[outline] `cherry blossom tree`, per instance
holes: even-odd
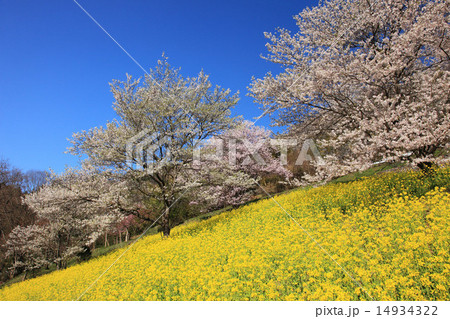
[[[122,241],[122,234],[124,234],[124,241],[126,242],[128,241],[130,236],[129,229],[132,226],[136,223],[137,217],[134,215],[126,215],[126,216],[118,221],[114,226],[114,231],[113,229],[114,234],[118,236],[118,242],[121,243]]]
[[[105,126],[74,134],[72,141],[73,146],[69,150],[72,154],[87,155],[91,164],[102,169],[113,169],[127,180],[127,187],[144,209],[153,213],[160,210],[163,212],[161,219],[151,218],[156,222],[160,223],[165,236],[169,236],[171,225],[170,220],[171,216],[170,211],[185,190],[185,185],[179,181],[192,161],[192,152],[198,142],[206,139],[230,127],[233,122],[230,109],[238,102],[237,94],[231,95],[229,90],[213,87],[207,76],[201,71],[197,77],[183,79],[178,69],[172,69],[165,58],[142,80],[134,80],[128,75],[126,81],[114,81],[110,86],[115,99],[114,108],[118,118]]]
[[[18,226],[22,226],[22,228],[35,222],[36,216],[34,212],[22,202],[22,198],[25,192],[29,192],[35,190],[45,181],[44,177],[45,173],[38,171],[32,171],[25,173],[15,168],[11,167],[7,161],[0,159],[0,283],[11,277],[11,265],[13,274],[17,269],[30,270],[32,268],[17,264],[26,257],[15,258],[6,256],[7,249],[6,245],[9,235],[14,228]],[[13,262],[17,262],[16,264],[12,266]]]
[[[258,184],[264,175],[278,175],[283,180],[287,181],[292,177],[292,173],[283,165],[280,148],[271,140],[272,132],[262,127],[255,126],[252,122],[244,121],[237,126],[209,139],[204,148],[199,149],[198,157],[194,166],[193,175],[188,178],[198,184],[198,188],[192,187],[195,192],[192,196],[196,198],[195,201],[208,209],[223,207],[229,205],[237,206],[249,200],[259,188]]]
[[[45,229],[42,233],[42,237],[51,236],[49,248],[53,253],[48,256],[49,261],[56,263],[58,268],[64,267],[68,259],[75,256],[94,243],[110,226],[119,222],[124,216],[123,211],[127,209],[128,198],[126,185],[115,177],[110,171],[99,171],[86,165],[80,169],[69,168],[61,174],[52,173],[48,182],[37,191],[26,196],[24,202],[36,212],[39,224],[45,225]],[[39,238],[35,244],[39,248]]]
[[[277,75],[268,74],[262,79],[253,79],[250,90],[253,97],[262,104],[266,114],[271,114],[276,125],[287,126],[289,132],[304,139],[315,138],[322,149],[327,151],[324,163],[319,168],[324,177],[331,177],[367,167],[377,161],[398,161],[406,156],[415,161],[437,161],[443,159],[435,157],[437,150],[448,148],[450,140],[450,95],[450,46],[449,1],[405,0],[362,1],[348,0],[330,0],[321,2],[317,7],[305,9],[295,17],[299,30],[295,34],[280,28],[277,33],[267,33],[269,54],[265,59],[281,65],[284,71]]]
[[[12,230],[8,237],[6,244],[7,249],[6,253],[6,257],[12,257],[13,263],[10,270],[12,275],[11,277],[17,272],[24,272],[23,280],[25,280],[28,272],[40,268],[49,264],[48,257],[48,251],[49,234],[46,228],[38,225],[30,225],[25,227],[18,226]]]

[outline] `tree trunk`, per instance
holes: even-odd
[[[60,235],[58,235],[58,244],[57,255],[57,259],[58,261],[56,266],[58,271],[59,270],[61,269],[61,257],[60,257],[62,253],[62,239]]]
[[[129,232],[127,227],[125,237],[125,242],[128,242],[129,238]]]
[[[166,202],[166,209],[161,219],[162,229],[164,237],[169,237],[170,233],[169,215],[170,209],[170,204],[169,206]]]
[[[104,243],[104,247],[110,246],[109,245],[107,233],[106,231],[104,238],[105,239]]]
[[[25,269],[24,274],[22,278],[22,281],[25,281],[27,276],[27,272]]]

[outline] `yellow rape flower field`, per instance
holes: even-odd
[[[189,223],[175,228],[169,239],[162,239],[160,235],[147,236],[139,241],[97,282],[82,296],[80,300],[371,300],[450,300],[450,217],[449,168],[441,168],[428,177],[417,171],[389,173],[344,184],[330,184],[320,187],[296,190],[273,198],[297,221],[298,225],[271,199],[262,200],[197,223]],[[6,287],[0,290],[0,300],[75,300],[124,252],[124,248],[105,256],[53,273]],[[338,262],[363,288],[359,287],[337,264]],[[308,233],[318,242],[313,242]]]

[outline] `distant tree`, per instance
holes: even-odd
[[[407,0],[361,1],[343,0],[323,1],[316,7],[306,9],[295,17],[299,30],[295,35],[281,28],[276,34],[265,33],[270,42],[267,47],[270,53],[266,59],[282,66],[285,71],[275,76],[269,73],[262,79],[254,79],[250,89],[251,95],[264,106],[265,112],[274,115],[274,124],[288,127],[290,133],[303,138],[316,138],[322,149],[328,152],[320,169],[325,177],[340,175],[353,170],[366,168],[374,161],[396,161],[408,154],[416,161],[436,161],[435,152],[440,148],[448,148],[450,140],[450,44],[449,1]]]
[[[47,183],[42,186],[38,191],[28,194],[25,198],[25,203],[36,212],[40,224],[45,225],[45,230],[51,239],[48,248],[52,252],[47,256],[49,261],[56,264],[58,268],[64,267],[68,259],[77,256],[90,246],[113,225],[120,221],[124,217],[121,212],[126,203],[126,187],[115,179],[113,174],[107,171],[99,171],[85,165],[82,169],[69,168],[61,174],[52,173]]]
[[[18,226],[9,234],[6,246],[7,248],[6,257],[12,257],[11,276],[17,273],[24,273],[23,280],[26,278],[28,272],[40,268],[49,264],[47,253],[49,241],[49,233],[45,227],[36,225],[31,225],[24,227]]]
[[[30,193],[38,190],[41,186],[45,184],[46,180],[48,179],[50,175],[48,172],[39,170],[30,170],[23,174],[22,183],[21,182],[22,187],[22,191],[25,193]]]
[[[117,223],[115,225],[115,231],[118,236],[118,242],[121,243],[122,241],[122,234],[124,234],[124,241],[126,242],[128,241],[130,237],[129,228],[132,227],[135,222],[137,217],[134,215],[128,215],[123,218]]]
[[[23,193],[28,193],[32,192],[36,190],[45,183],[49,175],[49,173],[45,171],[37,170],[30,170],[25,173],[18,169],[10,166],[10,164],[5,160],[0,159],[0,184],[17,187],[21,189]]]
[[[172,207],[183,193],[183,184],[180,177],[188,171],[187,165],[192,161],[192,151],[198,141],[204,140],[230,127],[233,122],[230,109],[239,101],[237,95],[230,95],[230,91],[217,86],[213,88],[206,75],[202,71],[196,78],[183,78],[177,69],[172,69],[166,59],[158,62],[156,69],[150,71],[150,75],[145,77],[142,83],[138,80],[132,81],[131,76],[127,76],[126,82],[114,81],[110,86],[115,99],[114,109],[119,118],[103,127],[96,128],[73,135],[72,146],[69,150],[72,154],[88,156],[90,163],[102,169],[111,168],[122,175],[132,195],[144,211],[156,213],[160,210],[164,213],[159,221],[155,215],[147,219],[161,224],[164,236],[169,236],[171,225],[170,220]],[[129,213],[138,213],[139,209],[132,209]]]
[[[12,266],[13,260],[12,258],[6,256],[6,248],[5,244],[11,231],[18,226],[24,227],[35,222],[36,216],[34,212],[26,205],[22,201],[22,183],[23,175],[20,170],[11,167],[7,161],[0,159],[0,282],[7,280],[10,276],[9,268]]]
[[[8,186],[12,186],[17,188],[21,188],[22,183],[23,179],[23,172],[16,168],[11,166],[6,160],[0,159],[0,185]]]
[[[22,173],[17,169],[13,168],[4,160],[0,160],[0,246],[6,239],[8,234],[18,225],[25,226],[35,222],[35,215],[27,206],[22,203]]]

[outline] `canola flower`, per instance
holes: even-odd
[[[368,292],[375,300],[450,300],[450,192],[450,168],[440,168],[430,177],[414,171],[385,174],[346,184],[331,184],[321,187],[296,190],[274,198],[283,207],[364,287],[365,291],[353,282],[332,259],[321,251],[272,199],[262,200],[197,223],[189,223],[175,228],[170,238],[162,239],[160,235],[148,236],[137,242],[80,300],[369,300]],[[0,290],[0,300],[76,300],[89,285],[123,253],[124,248],[105,256],[56,272],[9,286]]]

